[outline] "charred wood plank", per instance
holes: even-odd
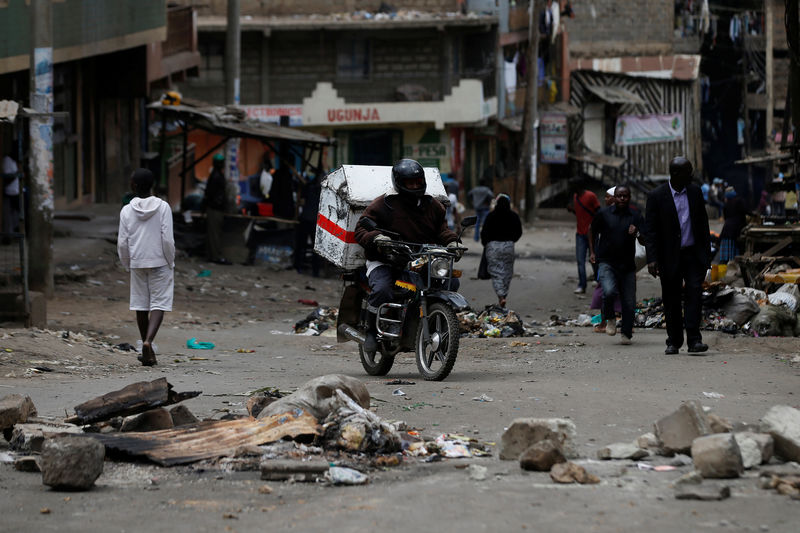
[[[293,412],[274,415],[258,420],[251,417],[234,420],[204,421],[171,429],[140,433],[98,434],[86,434],[104,444],[110,456],[143,457],[163,466],[170,466],[230,455],[242,446],[256,446],[276,441],[286,437],[295,438],[301,436],[319,435],[318,420],[305,411],[296,408]]]
[[[116,416],[126,416],[143,412],[158,407],[174,404],[199,395],[200,391],[183,392],[179,393],[172,390],[172,385],[167,382],[166,378],[160,378],[150,382],[139,382],[131,384],[119,390],[108,393],[83,403],[75,407],[75,416],[68,418],[66,422],[82,425],[107,420]]]

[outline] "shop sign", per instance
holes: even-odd
[[[364,108],[336,108],[327,110],[327,119],[329,123],[343,122],[375,122],[381,120],[377,107],[366,107]]]
[[[539,122],[541,163],[550,164],[567,164],[568,135],[567,116],[562,113],[543,113],[540,118]]]
[[[288,116],[290,126],[302,126],[303,122],[302,118],[303,110],[303,105],[244,105],[240,107],[246,111],[248,118],[270,123],[279,124],[281,116]]]
[[[684,139],[682,113],[672,113],[671,114],[647,115],[624,115],[617,118],[615,132],[615,144],[623,146],[628,146],[642,144],[680,141]]]

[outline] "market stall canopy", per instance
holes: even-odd
[[[181,120],[191,127],[198,128],[220,136],[231,138],[250,138],[268,141],[289,141],[295,143],[309,145],[331,145],[335,143],[334,139],[294,128],[284,127],[247,118],[246,112],[234,106],[214,106],[208,105],[200,107],[189,105],[165,105],[160,102],[156,102],[148,105],[149,108],[163,114],[165,118]]]
[[[640,97],[631,91],[625,88],[605,85],[598,85],[594,86],[588,86],[587,89],[606,102],[612,104],[623,104],[644,105],[645,101]]]

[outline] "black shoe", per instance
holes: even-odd
[[[706,352],[708,349],[708,345],[705,344],[701,342],[695,342],[697,343],[690,344],[688,347],[687,351],[691,353],[697,353]]]
[[[674,355],[679,353],[679,349],[673,345],[668,344],[666,348],[664,353],[667,355]]]
[[[363,346],[364,351],[368,353],[372,353],[376,352],[378,348],[377,338],[375,332],[370,330],[371,331],[367,331],[366,336]]]

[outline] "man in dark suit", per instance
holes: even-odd
[[[670,180],[648,194],[645,230],[648,270],[654,277],[660,276],[667,329],[666,354],[676,354],[683,343],[683,330],[685,326],[689,354],[697,354],[707,351],[708,346],[702,343],[700,329],[702,284],[710,264],[709,226],[701,188],[691,183],[693,169],[691,164],[685,157],[675,157],[670,164]]]

